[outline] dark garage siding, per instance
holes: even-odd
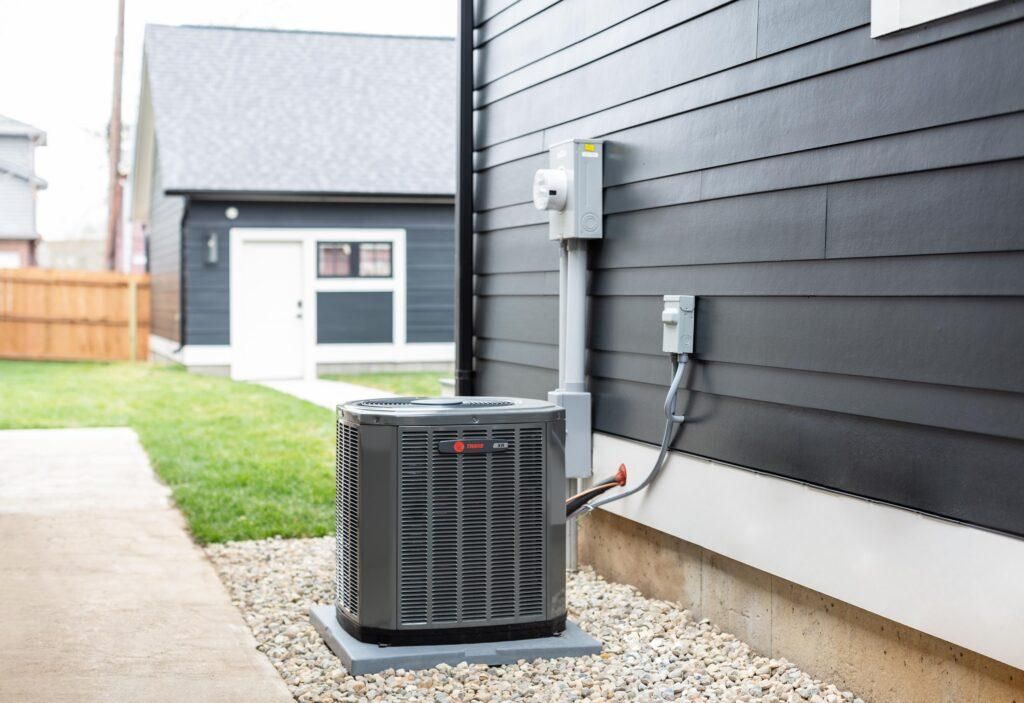
[[[286,202],[231,202],[192,200],[185,229],[186,253],[186,331],[188,344],[229,344],[229,257],[228,232],[231,227],[305,228],[346,227],[405,228],[407,233],[407,342],[450,342],[452,338],[454,244],[452,205],[353,204]],[[212,232],[218,232],[219,260],[214,266],[205,263],[207,236]],[[238,207],[239,217],[231,222],[223,214],[228,206]]]
[[[151,278],[151,330],[154,334],[180,343],[180,318],[181,241],[182,219],[185,209],[184,198],[179,196],[167,196],[163,194],[160,171],[159,156],[157,151],[153,168],[154,180],[152,186],[150,219],[147,231],[148,257],[147,268]]]
[[[1024,536],[1024,173],[1024,2],[1005,2],[880,39],[869,38],[869,0],[721,0],[508,2],[493,0],[481,4],[477,35],[476,327],[478,393],[542,396],[556,384],[557,248],[547,240],[546,218],[529,204],[531,173],[546,162],[546,146],[569,137],[606,137],[606,239],[593,247],[590,367],[597,431],[654,442],[660,437],[659,410],[669,372],[658,337],[661,294],[698,294],[697,354],[685,402],[689,419],[677,449]]]

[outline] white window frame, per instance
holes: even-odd
[[[317,266],[317,276],[321,279],[339,279],[362,278],[385,279],[393,278],[395,274],[394,267],[394,245],[391,241],[364,240],[356,241],[349,239],[343,241],[319,239],[316,244]],[[357,270],[347,275],[333,275],[323,274],[320,269],[320,250],[322,245],[347,245],[351,247],[349,257],[355,256],[361,267],[362,253],[359,248],[365,244],[383,244],[390,244],[388,261],[390,273],[386,275],[363,275]]]
[[[871,0],[871,37],[878,37],[949,16],[994,2],[997,0]]]

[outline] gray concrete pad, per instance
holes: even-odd
[[[88,701],[291,702],[286,686],[263,654],[203,553],[187,536],[182,518],[169,501],[169,490],[156,479],[133,430],[123,428],[0,431],[0,701]]]
[[[315,605],[310,608],[310,616],[314,627],[349,672],[354,675],[368,674],[390,669],[412,670],[430,668],[443,663],[454,666],[462,663],[496,665],[513,664],[520,660],[548,659],[594,655],[601,653],[601,643],[580,629],[575,623],[567,622],[566,630],[559,636],[485,643],[413,646],[382,646],[360,642],[344,630],[337,622],[334,605]]]

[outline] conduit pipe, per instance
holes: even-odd
[[[568,251],[565,241],[559,241],[559,287],[558,356],[558,388],[564,388],[565,382],[565,352],[566,312]]]
[[[673,376],[663,408],[666,421],[658,455],[651,471],[641,483],[627,491],[612,496],[593,503],[588,503],[580,508],[579,514],[583,515],[597,508],[633,495],[646,488],[656,480],[666,462],[671,445],[677,429],[685,420],[685,416],[676,414],[675,410],[678,402],[678,393],[689,358],[689,354],[681,354],[677,357],[673,356]]]
[[[591,443],[592,439],[591,398],[586,388],[586,363],[588,306],[587,273],[588,246],[586,240],[574,238],[560,240],[559,275],[559,388],[549,395],[549,399],[566,408],[566,467],[568,475],[573,477],[567,479],[567,495],[573,496],[581,492],[581,480],[575,477],[591,474]],[[566,527],[567,568],[572,571],[578,570],[578,536],[576,520],[569,520]]]
[[[565,298],[565,324],[564,379],[561,385],[563,391],[586,393],[585,367],[586,359],[587,279],[587,240],[577,239],[570,239],[563,242],[566,253]],[[589,427],[589,413],[586,422]]]

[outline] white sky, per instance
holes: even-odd
[[[106,169],[105,129],[109,118],[113,49],[116,19],[116,0],[0,0],[0,113],[46,130],[48,145],[37,149],[37,173],[50,184],[38,200],[38,227],[45,239],[100,237],[105,227]],[[456,25],[456,0],[126,0],[126,24],[123,119],[128,128],[122,167],[130,169],[140,76],[144,24],[201,24],[376,33],[454,36]]]

